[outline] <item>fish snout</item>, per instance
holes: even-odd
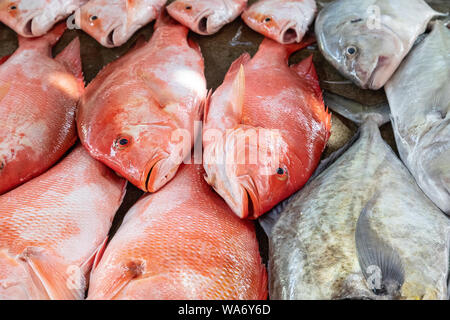
[[[141,183],[140,188],[145,191],[150,192],[156,192],[169,182],[175,175],[180,165],[174,162],[168,157],[158,156],[153,159],[149,161],[144,172],[143,179],[141,179]]]

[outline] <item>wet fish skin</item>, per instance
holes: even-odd
[[[107,247],[103,256],[91,275],[88,299],[130,299],[134,300],[147,299],[173,299],[177,300],[192,299],[200,300],[209,299],[267,299],[267,276],[265,268],[262,264],[253,223],[241,220],[234,215],[224,201],[208,186],[203,177],[204,171],[201,165],[193,165],[185,164],[176,177],[157,193],[143,196],[128,212],[122,225]]]
[[[50,31],[56,23],[66,18],[78,8],[87,2],[87,0],[2,0],[0,3],[0,22],[2,22],[14,30],[15,32],[24,37],[38,37],[43,35]]]
[[[136,31],[147,24],[156,19],[167,1],[168,0],[91,0],[87,3],[78,9],[75,15],[75,22],[77,26],[90,35],[105,47],[111,48],[120,46],[127,42]]]
[[[247,5],[247,0],[176,0],[167,6],[168,13],[175,19],[198,34],[205,35],[210,35],[216,33],[225,25],[233,21],[240,15]]]
[[[285,44],[300,42],[307,31],[309,26],[313,21],[317,9],[315,0],[290,0],[286,1],[270,0],[260,0],[245,10],[241,17],[247,25],[254,30],[280,43]]]
[[[303,186],[316,168],[330,134],[331,118],[324,106],[320,87],[311,57],[289,68],[288,58],[294,52],[311,43],[309,38],[300,44],[284,46],[270,39],[264,39],[255,57],[245,54],[235,61],[228,72],[223,83],[212,96],[205,113],[205,123],[203,132],[204,164],[208,182],[225,200],[240,218],[256,219]],[[255,139],[250,139],[242,145],[231,142],[254,132]],[[266,140],[267,132],[273,133],[277,140]],[[263,159],[268,154],[278,155],[277,159]],[[257,155],[257,161],[251,162],[253,157]],[[236,154],[244,159],[234,157]]]
[[[53,165],[76,142],[75,112],[84,89],[80,52],[80,43],[77,37],[54,59],[51,55],[51,48],[58,40],[66,28],[61,23],[49,33],[41,38],[31,39],[19,37],[19,47],[14,54],[5,61],[0,67],[0,137],[0,194],[4,193],[38,175]]]
[[[378,90],[388,81],[412,47],[418,36],[424,32],[431,19],[441,14],[433,10],[422,0],[337,0],[325,6],[318,14],[315,25],[315,32],[318,38],[319,48],[325,57],[342,75],[351,80],[361,88],[366,89]]]
[[[441,22],[436,22],[433,30],[422,43],[417,46],[405,60],[396,73],[386,85],[385,89],[391,108],[393,127],[400,156],[415,178],[418,184],[431,200],[447,214],[450,214],[450,30]]]
[[[144,191],[155,192],[174,177],[182,161],[191,151],[195,133],[195,121],[200,121],[207,92],[203,58],[199,46],[187,37],[188,29],[166,16],[161,16],[156,25],[156,29],[149,43],[141,40],[134,50],[105,67],[88,86],[79,107],[77,122],[81,141],[93,157],[103,162],[129,181]]]
[[[0,197],[0,299],[83,299],[86,288],[86,277],[97,255],[102,253],[113,218],[122,201],[125,191],[126,181],[118,177],[105,166],[90,157],[83,147],[78,146],[57,165],[42,175]]]
[[[359,139],[340,157],[292,198],[276,224],[270,236],[269,270],[270,278],[270,295],[272,299],[447,299],[447,278],[449,267],[450,221],[422,192],[406,168],[382,139],[376,122],[369,120],[361,126]],[[388,270],[387,274],[394,275],[401,286],[384,292],[373,293],[369,286],[371,279],[363,275],[360,257],[368,248],[390,248],[374,255],[365,255],[363,261],[372,260],[369,264]],[[365,218],[368,222],[363,230],[371,229],[369,237],[366,232],[358,232],[358,225],[364,211],[368,211]]]

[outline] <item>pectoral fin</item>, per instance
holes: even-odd
[[[367,204],[362,211],[357,223],[355,236],[356,246],[360,267],[369,287],[375,294],[380,295],[398,296],[401,288],[404,282],[404,268],[400,257],[397,251],[383,240],[371,227],[369,218],[378,197],[376,194]]]
[[[33,247],[29,247],[23,251],[19,258],[20,260],[24,262],[37,287],[43,287],[48,297],[53,300],[78,300],[84,298],[84,292],[86,288],[86,283],[81,270],[78,266],[68,266],[61,261],[61,260],[43,249]]]

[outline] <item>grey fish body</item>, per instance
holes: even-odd
[[[437,22],[429,36],[413,50],[392,78],[387,84],[385,88],[391,108],[393,126],[400,155],[403,161],[409,169],[422,189],[438,207],[442,209],[446,214],[450,214],[450,30],[441,22]]]
[[[392,75],[412,47],[417,37],[425,31],[428,24],[433,17],[441,14],[435,11],[422,0],[336,0],[321,10],[316,20],[315,29],[320,50],[328,61],[344,76],[362,88],[376,90],[381,88]]]
[[[291,198],[270,234],[270,254],[269,259],[270,295],[272,299],[350,299],[354,298],[381,299],[447,299],[447,279],[449,264],[450,236],[450,220],[424,195],[408,171],[381,137],[377,124],[371,119],[362,125],[359,138],[346,152],[298,193]],[[370,285],[372,269],[362,270],[362,266],[372,266],[379,266],[383,273],[386,292],[376,291]]]

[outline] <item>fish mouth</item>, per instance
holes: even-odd
[[[196,28],[198,33],[204,35],[208,35],[212,33],[214,33],[214,31],[209,30],[210,24],[209,26],[210,17],[213,13],[208,10],[207,10],[198,15],[198,16],[195,20]]]
[[[284,44],[290,44],[298,41],[298,35],[297,31],[293,28],[287,28],[289,29],[285,30],[282,36],[282,40]]]
[[[384,56],[379,56],[376,64],[371,74],[371,75],[366,84],[367,87],[372,90],[377,90],[384,86],[384,85],[383,81],[379,81],[377,78],[379,71],[386,65],[386,61],[388,61],[388,58]]]
[[[23,25],[22,30],[22,34],[27,37],[31,37],[35,36],[33,33],[33,21],[35,17],[34,15],[33,17],[29,18],[25,24]]]
[[[160,156],[150,161],[146,167],[145,173],[143,177],[142,182],[140,187],[143,191],[152,193],[157,191],[163,187],[169,181],[174,177],[177,171],[179,166],[174,165],[167,157]]]
[[[252,220],[257,219],[260,215],[260,206],[258,194],[256,186],[252,178],[248,175],[241,178],[242,182],[241,183],[241,187],[243,190],[243,198],[241,202],[242,203],[241,207],[241,211],[238,215],[243,219],[247,218]]]
[[[115,38],[116,31],[118,28],[116,27],[109,31],[109,32],[106,38],[105,37],[105,42],[106,46],[110,47],[114,47],[116,46]]]

